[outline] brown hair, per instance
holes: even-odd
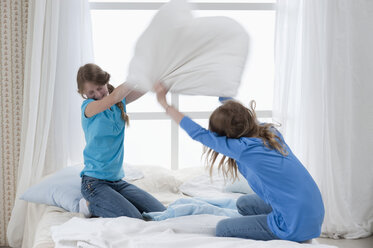
[[[288,154],[282,141],[274,132],[270,130],[275,124],[267,123],[263,125],[259,125],[255,111],[255,101],[251,101],[249,110],[237,101],[229,100],[215,110],[209,118],[209,130],[216,133],[221,136],[225,136],[229,138],[254,137],[262,139],[263,143],[267,148],[276,150],[280,153],[285,156]],[[235,160],[223,155],[223,156],[218,165],[218,170],[222,171],[224,179],[228,178],[231,175],[234,181],[238,178],[237,173],[237,165]],[[213,166],[219,154],[219,153],[207,147],[204,147],[204,154],[206,154],[206,162],[209,166],[210,174],[212,176]]]
[[[77,74],[77,80],[78,92],[84,99],[88,99],[87,98],[83,93],[84,88],[84,84],[87,80],[88,81],[92,82],[97,85],[102,85],[102,86],[107,84],[109,94],[113,92],[115,88],[115,87],[108,83],[110,79],[110,74],[103,70],[97,65],[95,64],[90,63],[88,64],[84,64],[86,65],[80,67]],[[121,111],[121,116],[127,125],[129,125],[129,118],[127,114],[126,114],[124,110],[124,106],[122,102],[119,102],[114,105],[118,106]]]

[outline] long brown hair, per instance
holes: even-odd
[[[221,136],[225,136],[229,138],[254,137],[262,139],[263,143],[267,148],[276,150],[283,155],[286,156],[288,153],[282,141],[274,132],[270,130],[275,124],[269,123],[260,125],[257,119],[255,111],[255,101],[251,101],[250,105],[250,109],[245,107],[237,101],[229,100],[215,110],[211,115],[209,119],[209,130],[216,133]],[[223,155],[223,156],[218,165],[218,170],[222,171],[224,179],[229,178],[231,175],[234,181],[238,178],[237,171],[237,165],[235,160]],[[219,154],[219,153],[205,146],[203,154],[206,154],[206,162],[209,167],[211,176],[213,171],[213,166]]]
[[[110,79],[110,74],[103,70],[97,65],[95,64],[90,63],[88,64],[84,64],[86,65],[80,67],[77,74],[77,79],[78,93],[85,99],[87,99],[83,92],[84,88],[84,83],[88,81],[89,81],[97,85],[101,85],[102,86],[107,84],[107,86],[109,94],[113,92],[115,88],[115,87],[108,83]],[[129,118],[127,114],[126,114],[124,110],[124,106],[122,102],[119,102],[114,105],[118,106],[121,111],[121,116],[127,125],[129,125]]]

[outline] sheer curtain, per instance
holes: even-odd
[[[91,31],[91,24],[88,0],[68,0],[60,1],[38,0],[30,0],[29,5],[29,19],[27,34],[25,66],[23,118],[20,161],[18,171],[17,198],[31,185],[35,184],[45,175],[65,166],[82,162],[82,153],[84,141],[80,123],[80,109],[81,99],[76,90],[76,74],[80,65],[93,61],[93,55]],[[13,247],[32,247],[33,237],[35,232],[37,220],[41,218],[44,209],[42,205],[31,204],[21,200],[16,200],[7,232],[9,244]]]
[[[273,118],[282,124],[282,130],[288,143],[295,153],[308,169],[316,181],[322,193],[326,211],[322,232],[324,236],[335,238],[357,238],[369,236],[373,230],[373,99],[373,34],[372,30],[373,20],[373,2],[364,0],[277,0],[275,59],[276,67]]]

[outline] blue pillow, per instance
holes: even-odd
[[[81,191],[81,182],[80,173],[84,167],[81,165],[77,165],[75,166],[71,166],[64,168],[49,176],[48,176],[39,183],[29,188],[29,189],[19,198],[23,200],[41,204],[44,204],[57,206],[71,212],[79,212],[79,202],[82,197]]]
[[[28,190],[21,195],[20,199],[31,202],[42,204],[57,206],[71,212],[79,212],[79,201],[83,197],[81,193],[81,179],[80,174],[84,167],[83,165],[76,165],[64,168],[50,175],[45,177],[42,181],[35,185],[30,187]],[[125,164],[124,168],[125,176],[124,180],[132,181],[140,179],[144,177],[144,175],[141,170],[128,164]]]

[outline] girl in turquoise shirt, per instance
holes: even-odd
[[[216,231],[217,236],[248,238],[250,239],[263,240],[280,239],[296,241],[305,241],[319,236],[324,216],[324,208],[322,198],[319,189],[309,173],[288,147],[279,131],[274,128],[272,124],[260,124],[256,118],[253,103],[250,110],[235,101],[227,101],[213,112],[209,119],[209,131],[203,128],[168,104],[165,98],[167,91],[163,83],[157,83],[154,88],[159,102],[170,116],[195,140],[200,142],[206,147],[207,157],[211,169],[219,154],[224,155],[218,166],[225,177],[230,176],[237,179],[237,170],[244,176],[256,194],[242,196],[237,201],[237,208],[242,217],[224,219],[217,224]]]
[[[165,207],[161,203],[148,193],[123,180],[124,172],[122,167],[123,163],[124,146],[123,148],[125,126],[129,121],[126,112],[126,105],[144,94],[134,90],[123,84],[115,88],[109,84],[110,75],[95,64],[87,64],[79,68],[77,76],[78,92],[86,99],[81,106],[81,118],[82,126],[85,135],[86,145],[83,153],[84,157],[84,168],[81,174],[82,180],[81,191],[88,204],[89,211],[93,216],[106,217],[110,217],[127,216],[142,219],[142,212],[151,212],[164,211]]]

